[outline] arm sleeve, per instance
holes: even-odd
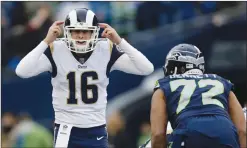
[[[46,43],[42,41],[39,45],[26,55],[20,62],[17,66],[16,70],[16,74],[20,77],[23,78],[27,78],[38,75],[39,74],[46,71],[52,72],[52,66],[50,61],[46,55],[44,53],[45,50],[50,48],[49,47]]]
[[[119,70],[127,73],[139,75],[148,75],[152,73],[154,69],[153,64],[140,52],[123,39],[122,39],[121,43],[117,46],[125,53],[122,56],[117,59],[111,68],[111,71],[115,70]]]

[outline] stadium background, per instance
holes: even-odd
[[[111,73],[110,82],[108,89],[108,100],[107,119],[109,136],[109,140],[111,147],[122,148],[132,148],[136,147],[145,141],[150,135],[149,114],[152,91],[155,81],[163,76],[161,68],[163,66],[166,55],[170,48],[179,43],[190,43],[199,47],[204,54],[206,62],[206,72],[218,74],[232,81],[235,85],[235,92],[242,106],[246,100],[245,96],[246,86],[246,34],[247,30],[246,11],[246,2],[201,2],[196,2],[1,2],[1,62],[2,88],[1,92],[2,104],[2,147],[8,147],[12,144],[18,145],[18,141],[12,141],[10,134],[19,125],[24,121],[29,120],[30,122],[37,123],[39,130],[32,135],[42,135],[43,127],[47,129],[49,133],[44,134],[49,144],[53,140],[48,134],[52,135],[54,115],[52,107],[52,100],[51,95],[52,89],[49,74],[45,73],[35,77],[27,79],[23,79],[19,78],[15,75],[14,71],[18,62],[44,38],[52,22],[56,20],[63,20],[68,12],[73,8],[86,7],[93,10],[100,21],[107,23],[114,27],[121,36],[125,38],[135,47],[140,51],[154,64],[155,72],[147,77],[132,75],[116,71]],[[33,137],[26,141],[26,145],[32,144],[30,141],[38,140],[37,136],[31,136]],[[37,147],[44,147],[41,142]]]

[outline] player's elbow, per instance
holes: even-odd
[[[156,140],[157,141],[163,140],[165,137],[163,136],[167,133],[160,131],[156,131],[158,132],[152,132],[152,139]]]
[[[238,135],[241,136],[239,137],[246,136],[247,132],[246,134],[246,129],[244,128],[240,129],[238,129]]]
[[[25,74],[19,66],[17,66],[17,68],[15,70],[16,75],[20,77],[21,78],[29,78],[29,76]]]
[[[159,145],[160,147],[160,145],[164,145],[165,139],[165,133],[163,132],[155,132],[157,133],[152,133],[152,141],[151,139],[152,143],[152,146],[155,147]]]
[[[147,75],[149,75],[154,71],[154,67],[152,63],[150,63],[147,73]]]
[[[149,75],[154,71],[154,67],[152,63],[149,63],[146,67],[145,65],[145,69],[142,73],[142,75]]]
[[[246,129],[238,129],[238,134],[241,148],[246,148],[247,144],[246,146]]]

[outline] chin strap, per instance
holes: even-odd
[[[176,75],[177,73],[177,66],[176,68],[175,66],[173,75]]]

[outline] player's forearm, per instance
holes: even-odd
[[[246,148],[247,146],[247,142],[246,138],[247,140],[246,134],[247,136],[246,129],[246,124],[244,124],[243,130],[238,132],[239,137],[241,146],[241,148],[245,147]],[[246,110],[246,107],[243,109],[246,122],[247,124],[246,112],[247,108]]]
[[[42,64],[43,63],[38,63],[43,52],[47,49],[48,45],[44,42],[42,41],[39,45],[26,55],[20,62],[17,66],[16,70],[16,73],[19,77],[26,78],[37,75],[39,70],[39,68],[40,66],[43,70],[44,68],[44,66],[38,64]]]
[[[152,148],[165,148],[166,147],[166,143],[165,136],[163,135],[152,135],[152,138],[151,142]]]
[[[246,130],[241,130],[243,131],[238,131],[239,139],[240,143],[240,147],[242,148],[246,148],[247,147],[246,142],[246,137],[247,139],[246,135],[246,133],[247,135]]]
[[[136,69],[140,72],[139,74],[143,75],[147,75],[151,74],[154,70],[153,64],[140,52],[132,46],[126,41],[123,38],[121,42],[119,45],[118,45],[120,49],[126,53],[134,65],[135,65]]]

